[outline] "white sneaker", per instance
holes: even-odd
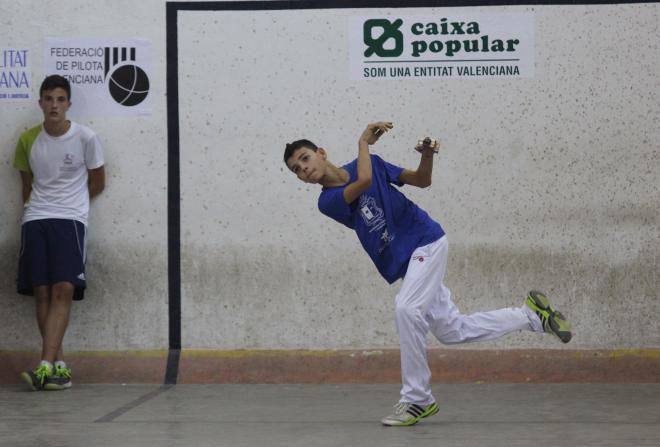
[[[394,413],[381,419],[382,424],[388,426],[410,426],[415,424],[422,419],[437,413],[439,409],[436,403],[432,403],[427,406],[423,406],[406,402],[402,402],[394,405]]]

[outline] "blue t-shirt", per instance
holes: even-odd
[[[371,155],[372,169],[372,183],[369,189],[349,205],[343,198],[344,187],[357,179],[357,159],[342,167],[351,175],[348,183],[344,186],[323,188],[318,201],[319,208],[322,213],[356,231],[359,240],[383,277],[390,283],[405,276],[409,260],[416,248],[426,245],[442,237],[444,232],[440,225],[436,222],[423,210],[407,198],[396,188],[391,185],[403,186],[398,177],[404,169],[386,162],[376,155]]]

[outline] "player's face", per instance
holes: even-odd
[[[66,113],[71,105],[66,92],[63,88],[59,87],[52,90],[44,90],[40,99],[39,98],[39,103],[44,115],[44,120],[50,124],[58,124],[61,122],[66,120]]]
[[[326,166],[326,153],[321,147],[316,151],[303,147],[303,148],[296,150],[293,154],[287,161],[287,165],[292,172],[301,180],[307,183],[318,183],[324,177]]]

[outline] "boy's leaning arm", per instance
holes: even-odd
[[[89,198],[91,199],[97,196],[104,190],[105,186],[105,168],[106,167],[102,166],[94,169],[88,169],[88,182]]]
[[[32,173],[25,171],[20,171],[21,180],[22,184],[22,196],[24,204],[28,202],[30,195],[32,187]]]

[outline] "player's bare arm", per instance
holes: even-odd
[[[20,171],[21,178],[22,184],[22,193],[23,203],[27,203],[29,199],[32,188],[32,173],[25,171]]]
[[[425,188],[430,186],[432,182],[433,159],[439,148],[439,143],[435,140],[429,140],[428,143],[422,142],[415,147],[421,154],[419,166],[416,170],[412,170],[404,169],[398,178],[402,183],[422,188]]]
[[[104,190],[105,186],[105,172],[104,165],[100,167],[95,169],[88,170],[88,183],[89,195],[90,199],[100,194]]]
[[[345,188],[343,193],[345,201],[350,204],[355,200],[365,191],[371,186],[372,176],[372,169],[369,149],[369,145],[375,144],[383,134],[393,127],[392,122],[380,122],[370,123],[363,132],[360,137],[358,142],[359,150],[357,161],[357,179]]]

